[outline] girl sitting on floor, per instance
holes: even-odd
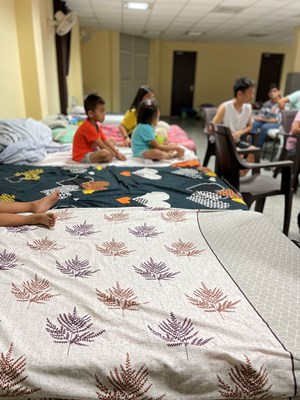
[[[161,160],[182,157],[184,154],[184,149],[180,147],[171,145],[160,145],[155,138],[155,132],[154,127],[157,123],[159,116],[159,111],[157,103],[154,99],[146,99],[141,101],[138,107],[137,118],[137,125],[133,131],[131,144],[134,157],[139,157],[154,160]]]
[[[57,217],[55,213],[45,213],[58,202],[60,190],[57,190],[49,195],[37,200],[29,202],[0,202],[0,226],[9,226],[32,225],[42,225],[46,226],[50,228],[54,227]],[[29,215],[15,215],[21,213],[25,213],[28,212],[33,213]]]

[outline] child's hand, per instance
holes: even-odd
[[[119,152],[118,151],[116,158],[121,161],[125,161],[126,160],[126,156],[123,154]]]
[[[126,147],[131,147],[131,140],[128,135],[124,140],[123,142],[123,146]]]
[[[183,148],[179,147],[177,149],[176,147],[177,157],[179,158],[183,157],[185,152]]]

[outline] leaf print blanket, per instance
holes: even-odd
[[[55,228],[50,230],[40,226],[0,227],[0,331],[0,398],[48,399],[53,398],[81,400],[162,399],[178,400],[226,399],[263,399],[299,397],[300,366],[299,279],[300,252],[286,237],[272,227],[263,215],[252,212],[234,211],[218,213],[202,213],[196,210],[178,209],[150,210],[126,208],[73,208],[56,210],[58,218]],[[255,250],[247,252],[241,244],[246,225]],[[277,242],[276,250],[267,254],[266,250],[273,242]],[[286,318],[291,301],[293,312]]]

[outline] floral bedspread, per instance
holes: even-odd
[[[243,290],[212,250],[211,245],[202,232],[202,213],[196,210],[177,209],[146,211],[142,208],[104,209],[95,208],[57,209],[58,218],[54,230],[32,226],[0,228],[0,331],[0,398],[55,398],[80,400],[99,399],[107,400],[136,399],[152,400],[165,399],[260,399],[297,397],[297,376],[299,379],[299,363],[270,328],[264,318],[247,298],[247,288]],[[249,218],[250,212],[232,211],[226,214],[242,223],[244,218]],[[210,213],[212,226],[218,232],[218,225],[213,223],[220,213]]]

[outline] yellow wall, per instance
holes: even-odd
[[[159,42],[155,41],[150,47],[150,60],[151,66],[149,79],[149,83],[153,86],[160,104],[162,114],[169,115],[171,107],[173,56],[173,51],[195,51],[197,54],[194,100],[194,108],[197,109],[201,103],[212,103],[218,105],[223,101],[233,97],[232,87],[235,79],[241,76],[247,76],[253,79],[257,82],[259,77],[260,62],[262,53],[281,53],[285,55],[281,86],[283,90],[287,72],[289,72],[291,60],[291,46],[253,45],[208,44],[200,43],[170,42]]]
[[[207,44],[203,43],[173,42],[154,40],[150,40],[149,69],[149,76],[148,83],[153,87],[159,102],[162,114],[169,115],[171,107],[173,59],[173,52],[178,50],[185,51],[197,51],[197,60],[195,81],[194,102],[193,106],[197,109],[201,103],[212,103],[217,105],[233,96],[232,88],[235,79],[241,76],[248,76],[258,82],[259,72],[262,53],[280,53],[285,55],[281,84],[283,90],[287,73],[290,72],[292,53],[292,46],[255,45]],[[120,74],[119,67],[119,36],[117,32],[97,31],[92,33],[91,37],[86,43],[82,42],[81,46],[84,93],[96,92],[106,100],[108,111],[120,112],[120,97],[119,90]]]
[[[96,93],[105,99],[107,111],[118,112],[120,99],[119,90],[120,75],[119,70],[119,33],[106,31],[95,31],[89,40],[81,44],[82,65],[84,92],[85,94],[92,93]]]
[[[59,98],[54,31],[50,32],[47,19],[53,19],[52,0],[0,0],[0,42],[2,53],[6,55],[0,63],[0,85],[1,89],[0,106],[0,118],[31,116],[38,119],[50,114],[59,113]],[[257,81],[262,52],[285,53],[285,59],[281,85],[283,90],[287,73],[295,63],[291,46],[209,44],[150,40],[149,83],[154,89],[160,104],[162,114],[169,115],[171,104],[172,68],[173,52],[177,50],[197,52],[197,64],[195,82],[194,108],[198,108],[199,104],[206,102],[217,104],[232,97],[232,86],[235,79],[242,75],[247,75]],[[83,103],[83,93],[96,92],[105,99],[108,111],[118,112],[120,108],[119,32],[95,31],[89,41],[80,43],[78,26],[74,26],[72,34],[70,74],[68,80],[69,96],[75,96],[79,105]]]
[[[69,68],[69,73],[67,79],[68,90],[69,102],[69,109],[72,104],[72,101],[79,105],[83,105],[83,92],[82,69],[81,60],[80,37],[80,32],[79,25],[77,22],[76,25],[72,27],[71,38],[70,61]]]
[[[42,1],[38,0],[41,13],[39,23],[40,22],[42,43],[40,45],[41,54],[43,58],[44,80],[44,89],[45,91],[44,96],[46,96],[47,102],[47,110],[45,110],[44,115],[52,115],[60,112],[59,88],[58,83],[58,77],[56,57],[56,52],[55,35],[54,31],[51,32],[49,28],[48,20],[53,20],[53,7],[52,0],[44,0]]]
[[[0,106],[0,118],[16,118],[31,117],[39,119],[48,115],[59,112],[59,98],[56,59],[55,40],[54,32],[50,32],[47,23],[48,18],[53,18],[52,0],[0,0],[0,43],[3,56],[0,65],[0,85],[1,89]]]
[[[23,94],[23,90],[21,72],[16,22],[14,6],[14,2],[10,0],[0,0],[0,46],[2,55],[0,65],[0,86],[1,90],[0,101],[0,119],[19,117],[25,117],[25,103]]]

